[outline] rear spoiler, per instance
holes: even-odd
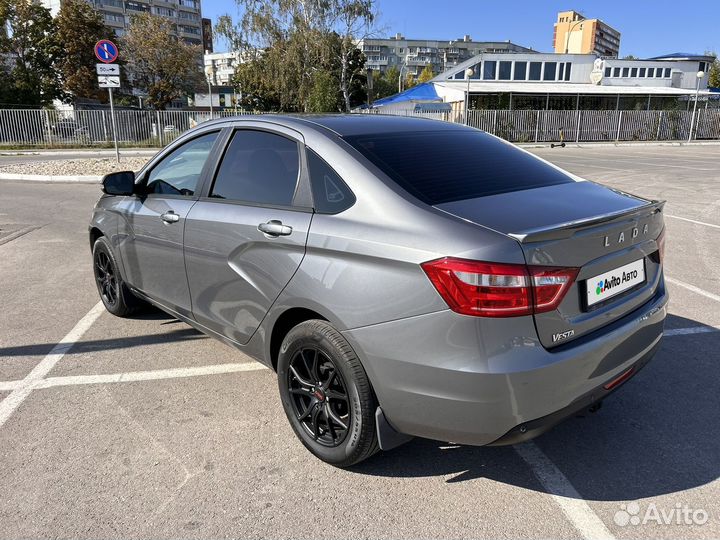
[[[629,216],[637,217],[641,219],[662,212],[666,201],[664,200],[653,200],[644,205],[638,207],[584,219],[543,227],[527,230],[515,233],[508,233],[509,236],[524,244],[535,242],[564,239],[572,236],[579,231],[588,228],[603,224],[619,221]]]

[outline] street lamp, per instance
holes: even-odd
[[[400,68],[398,80],[398,93],[402,92],[402,75],[403,71],[406,67],[406,63],[404,62],[401,66]]]
[[[206,69],[206,77],[208,85],[209,105],[210,118],[212,121],[213,115],[212,91],[212,84],[214,73],[213,65],[211,63]]]
[[[688,141],[689,143],[692,139],[693,126],[694,126],[698,100],[700,83],[705,74],[703,71],[698,71],[696,75],[696,89],[695,98],[689,133]]]
[[[569,44],[569,40],[572,29],[578,24],[585,22],[585,19],[579,19],[569,26],[567,31],[566,34],[566,39],[565,54],[568,54]]]
[[[474,73],[472,68],[468,67],[464,72],[467,83],[467,88],[465,98],[465,123],[467,126],[468,122],[469,97],[470,87],[470,79]]]

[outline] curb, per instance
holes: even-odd
[[[100,149],[94,148],[69,148],[67,149],[49,149],[27,150],[4,150],[0,149],[0,156],[49,156],[67,153],[72,154],[86,154],[95,155],[99,154],[103,157],[111,157],[115,155],[114,150],[104,148]],[[163,148],[139,148],[137,149],[120,149],[121,157],[129,154],[139,156],[154,155]]]
[[[24,174],[0,173],[0,180],[23,181],[53,183],[98,184],[102,181],[102,176],[90,175],[38,175]]]
[[[571,148],[615,147],[664,147],[668,146],[675,147],[714,146],[720,145],[720,141],[695,141],[691,142],[669,141],[612,142],[584,142],[566,141],[566,147]],[[551,143],[559,146],[559,141],[549,141],[546,143],[513,143],[524,148],[549,148]]]

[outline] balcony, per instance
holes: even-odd
[[[429,57],[408,57],[405,63],[409,66],[424,66],[428,64],[433,64],[438,63],[436,59]]]

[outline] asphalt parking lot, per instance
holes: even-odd
[[[532,151],[581,176],[643,196],[666,199],[666,275],[672,299],[665,340],[657,357],[597,412],[569,420],[533,442],[516,447],[476,448],[418,439],[348,470],[337,470],[313,458],[295,438],[279,403],[274,374],[236,351],[157,311],[123,321],[100,309],[91,270],[86,224],[100,189],[95,185],[0,182],[0,529],[0,537],[154,537],[451,538],[460,537],[597,538],[715,538],[720,536],[720,391],[720,146],[657,146],[536,149]]]

